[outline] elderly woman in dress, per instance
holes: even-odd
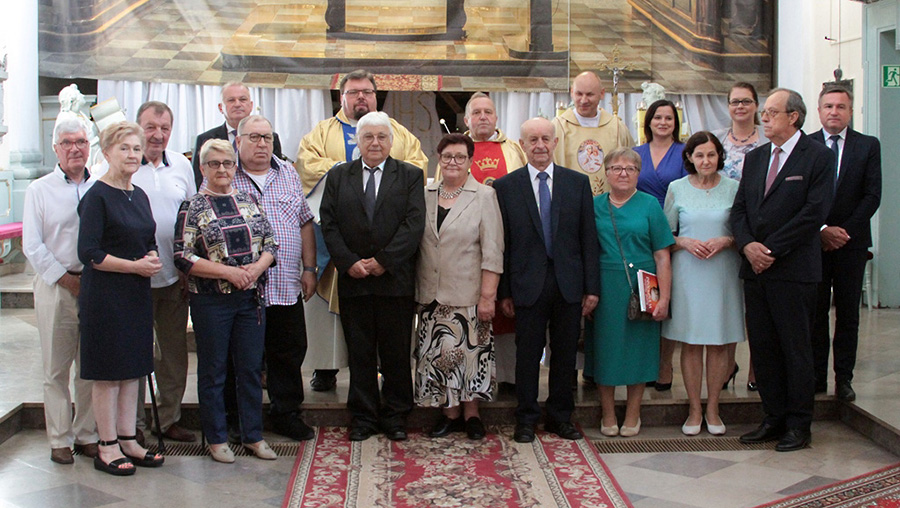
[[[760,124],[758,109],[759,101],[757,91],[751,83],[739,82],[733,85],[727,97],[729,114],[731,119],[731,126],[712,132],[722,144],[725,151],[725,157],[722,169],[723,175],[738,182],[741,180],[744,159],[747,153],[768,141]],[[733,366],[729,376],[724,382],[723,389],[727,388],[727,383],[734,381],[739,368],[735,360],[736,343],[732,343],[727,346],[728,351],[729,363]],[[757,391],[757,386],[752,364],[750,361],[747,387],[748,391]]]
[[[454,431],[465,431],[471,440],[485,437],[485,429],[479,416],[478,401],[491,400],[495,376],[495,367],[491,321],[495,314],[495,298],[503,263],[503,229],[499,206],[493,189],[477,182],[469,172],[475,147],[470,137],[460,134],[447,134],[437,146],[442,179],[427,186],[425,191],[426,225],[420,248],[417,266],[416,291],[419,306],[417,340],[415,354],[415,396],[417,405],[442,408],[442,415],[428,435],[440,438]]]
[[[81,378],[94,381],[92,391],[93,410],[99,433],[99,454],[94,460],[95,469],[117,476],[134,475],[135,466],[156,467],[163,465],[164,457],[149,452],[136,442],[136,408],[140,380],[153,371],[153,332],[150,278],[161,269],[155,241],[155,225],[147,195],[130,181],[140,167],[145,140],[142,129],[135,123],[121,122],[107,127],[101,134],[101,148],[110,168],[84,196],[78,206],[80,221],[78,255],[84,267],[79,298],[81,337]]]
[[[585,368],[591,370],[600,391],[602,417],[601,433],[606,436],[636,436],[641,428],[640,409],[645,383],[656,378],[659,363],[660,322],[668,316],[671,284],[670,247],[674,240],[662,210],[654,196],[638,191],[637,184],[641,168],[641,157],[631,148],[618,148],[607,154],[604,161],[610,191],[594,198],[595,221],[601,249],[600,268],[601,298],[593,317],[594,337],[591,354],[585,355],[593,361]],[[637,290],[637,273],[638,269],[657,274],[659,297],[651,321],[628,320],[627,311],[630,295]],[[626,414],[620,430],[614,411],[614,392],[617,385],[627,385]]]
[[[684,152],[685,166],[690,176],[671,182],[663,210],[675,237],[672,259],[672,319],[662,324],[662,336],[682,343],[681,368],[690,406],[689,415],[681,430],[686,435],[697,435],[705,418],[709,434],[723,435],[727,429],[718,414],[719,395],[730,368],[727,347],[744,339],[743,295],[738,276],[740,260],[728,222],[732,205],[739,183],[720,174],[724,161],[724,149],[718,139],[710,132],[700,131],[687,140]],[[704,348],[706,355],[707,407],[704,419],[701,402]]]
[[[213,460],[230,464],[236,459],[228,444],[223,390],[229,349],[233,354],[237,391],[238,410],[243,446],[261,459],[274,460],[277,456],[262,438],[262,399],[261,374],[264,346],[265,308],[260,291],[268,267],[274,263],[277,246],[271,226],[253,197],[231,187],[236,169],[235,151],[226,140],[208,140],[200,150],[200,166],[207,186],[181,206],[177,219],[174,255],[176,266],[188,275],[191,313],[197,344],[197,368],[201,423]]]

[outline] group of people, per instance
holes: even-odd
[[[94,458],[95,468],[119,476],[162,465],[164,457],[146,450],[136,427],[145,419],[141,379],[155,370],[160,401],[157,433],[177,441],[197,438],[178,424],[187,371],[186,322],[189,308],[195,330],[201,425],[213,460],[235,462],[230,444],[240,444],[262,460],[277,458],[262,436],[262,376],[265,369],[272,429],[295,440],[312,439],[315,431],[302,420],[302,366],[313,367],[312,389],[333,390],[338,369],[349,365],[350,440],[360,441],[382,432],[392,441],[407,439],[406,418],[415,405],[442,409],[431,437],[464,431],[471,440],[486,436],[478,402],[493,400],[498,380],[515,386],[515,441],[531,442],[542,413],[538,398],[542,356],[549,366],[549,394],[544,407],[544,429],[568,440],[582,437],[571,420],[578,367],[587,383],[599,385],[602,435],[628,437],[640,433],[644,386],[671,389],[673,345],[681,342],[681,369],[691,408],[681,431],[688,435],[726,433],[718,408],[719,393],[735,378],[734,346],[748,336],[752,359],[748,388],[760,392],[767,417],[757,430],[740,437],[746,443],[776,440],[783,452],[808,446],[814,394],[827,389],[831,292],[837,309],[833,349],[836,397],[851,401],[862,277],[871,235],[868,224],[880,201],[880,148],[876,139],[851,130],[852,93],[842,87],[825,86],[817,101],[823,130],[807,136],[801,130],[807,111],[799,93],[773,89],[762,108],[753,85],[738,82],[727,96],[733,124],[720,132],[697,131],[682,144],[677,106],[666,99],[650,104],[643,125],[646,143],[637,147],[623,122],[599,107],[604,91],[595,73],[580,73],[571,84],[572,108],[553,120],[535,118],[523,123],[518,145],[497,129],[497,111],[489,95],[476,92],[465,106],[466,133],[447,134],[437,146],[438,173],[426,186],[427,159],[414,135],[377,108],[374,75],[359,69],[340,81],[341,110],[302,139],[295,166],[285,161],[270,121],[254,113],[247,86],[232,82],[221,90],[225,124],[200,135],[192,162],[166,148],[175,114],[164,103],[142,104],[134,122],[117,123],[101,132],[104,165],[88,170],[88,135],[77,121],[59,121],[53,135],[58,167],[26,189],[24,250],[37,272],[34,284],[45,371],[45,412],[53,462],[72,463],[72,448]],[[656,275],[656,306],[649,314],[636,309],[639,269]],[[626,385],[625,420],[617,421],[614,392]],[[74,419],[68,381],[73,362],[76,370]],[[705,365],[707,396],[705,412],[700,399]]]

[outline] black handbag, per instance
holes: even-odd
[[[626,278],[630,289],[630,294],[627,307],[627,316],[628,320],[639,321],[649,321],[653,320],[652,314],[641,310],[640,298],[635,289],[631,279],[629,268],[634,267],[626,261],[620,238],[618,233],[611,202],[608,199],[608,207],[611,220],[625,271]]]

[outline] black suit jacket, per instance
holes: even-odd
[[[814,142],[801,131],[800,138],[776,178],[768,195],[764,196],[765,182],[773,143],[767,143],[747,153],[744,163],[742,179],[731,212],[730,221],[737,248],[741,253],[746,245],[756,240],[771,250],[776,261],[760,275],[755,274],[746,258],[742,262],[740,277],[746,279],[777,280],[799,282],[819,282],[822,276],[820,229],[825,222],[832,200],[835,162],[833,153],[822,144]]]
[[[198,191],[203,181],[203,176],[199,169],[200,159],[200,150],[205,142],[211,139],[222,139],[229,140],[227,124],[224,123],[220,125],[202,133],[197,136],[194,150],[192,156],[192,163],[196,186]],[[280,159],[286,160],[283,154],[279,137],[277,133],[274,133],[273,154]]]
[[[866,249],[872,246],[870,220],[879,207],[881,198],[881,158],[880,143],[877,138],[863,134],[848,128],[843,149],[838,176],[837,186],[830,211],[825,223],[830,226],[839,226],[846,230],[850,238],[843,248],[854,249]],[[827,136],[823,130],[818,130],[809,137],[824,144]]]
[[[328,173],[320,208],[321,226],[327,248],[339,273],[338,285],[340,296],[382,295],[387,296],[409,296],[414,295],[415,259],[425,226],[425,210],[423,172],[416,166],[388,157],[385,162],[383,173],[376,200],[373,224],[369,225],[364,206],[363,166],[361,158],[335,166]],[[370,276],[357,280],[347,273],[350,267],[359,260],[373,257],[387,270],[380,276]]]
[[[554,273],[562,296],[569,303],[580,303],[584,294],[599,295],[599,245],[594,218],[592,195],[588,178],[580,173],[554,165],[551,210],[551,223]],[[505,239],[504,268],[498,292],[500,298],[512,297],[515,306],[531,306],[536,302],[543,288],[548,262],[539,213],[527,165],[497,180],[493,184],[502,213]]]

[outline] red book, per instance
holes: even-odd
[[[660,295],[658,280],[655,274],[642,270],[638,270],[637,274],[638,290],[640,298],[641,308],[643,312],[653,313],[658,303]]]

